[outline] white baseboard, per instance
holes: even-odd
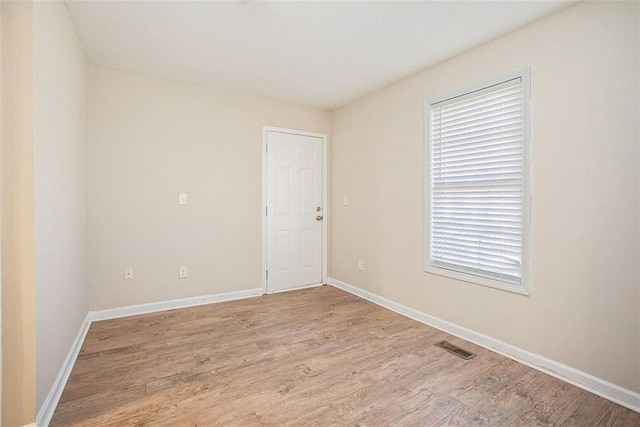
[[[83,343],[90,326],[93,321],[105,320],[172,309],[189,307],[253,297],[262,295],[262,289],[256,288],[247,290],[216,294],[145,304],[88,312],[77,336],[47,396],[36,417],[36,423],[24,427],[47,427],[54,413]]]
[[[254,297],[262,295],[262,288],[253,289],[216,294],[194,297],[144,304],[128,306],[119,308],[108,309],[90,312],[92,321],[112,319],[173,309],[190,307],[214,303]]]
[[[328,277],[328,284],[348,292],[407,317],[438,329],[498,353],[523,364],[581,388],[627,408],[640,413],[640,394],[566,365],[474,331],[405,306],[334,278]]]
[[[36,416],[36,424],[32,425],[48,426],[72,370],[91,323],[91,316],[88,312],[70,349],[46,398]]]

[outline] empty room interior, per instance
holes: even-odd
[[[1,84],[0,182],[1,264],[1,423],[2,427],[92,425],[247,425],[489,425],[640,425],[640,4],[636,1],[413,1],[2,1],[0,6]]]

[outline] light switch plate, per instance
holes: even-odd
[[[178,200],[179,205],[187,205],[187,193],[179,193],[179,202]]]
[[[133,278],[133,268],[131,267],[126,267],[128,268],[124,268],[124,279],[127,280],[132,280]]]

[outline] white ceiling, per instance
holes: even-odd
[[[94,64],[128,70],[326,109],[342,106],[397,80],[442,61],[556,11],[571,3],[566,1],[371,1],[367,2],[325,1],[306,2],[242,1],[66,1],[89,61]]]

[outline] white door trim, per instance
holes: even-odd
[[[262,288],[263,294],[267,294],[267,280],[266,276],[267,266],[267,225],[266,218],[267,196],[267,138],[268,132],[275,132],[305,136],[317,137],[322,139],[322,149],[323,163],[322,172],[323,176],[322,181],[322,198],[323,208],[322,235],[322,283],[327,283],[328,271],[328,250],[327,241],[329,215],[328,200],[328,165],[327,135],[325,134],[298,130],[267,126],[263,126],[262,163],[262,204],[261,208],[262,226]]]

